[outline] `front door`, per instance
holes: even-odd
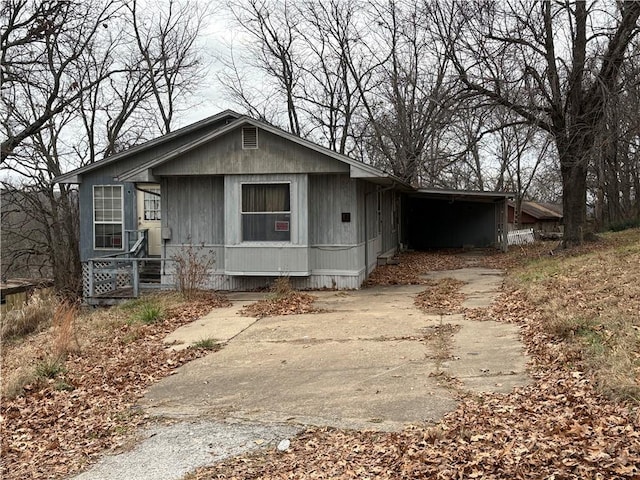
[[[156,184],[145,184],[138,187],[137,195],[138,203],[137,207],[138,215],[138,229],[148,229],[148,256],[161,256],[161,207],[160,186]]]

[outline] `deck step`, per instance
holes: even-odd
[[[139,276],[141,282],[146,283],[160,283],[161,279],[161,260],[150,260],[144,262],[140,269]]]

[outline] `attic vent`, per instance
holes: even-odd
[[[242,141],[243,149],[258,149],[257,127],[242,127]]]

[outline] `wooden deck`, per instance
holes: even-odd
[[[137,298],[134,294],[134,289],[131,287],[124,287],[101,294],[98,294],[91,297],[87,297],[83,300],[89,305],[96,306],[107,306],[120,304],[132,299]],[[138,297],[141,295],[156,292],[162,289],[161,285],[157,283],[141,283],[140,285]]]

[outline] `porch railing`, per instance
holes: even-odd
[[[83,265],[83,284],[84,296],[87,300],[98,297],[107,298],[135,298],[139,296],[141,287],[140,272],[146,262],[157,261],[161,259],[148,257],[148,230],[125,230],[125,244],[129,249],[124,252],[89,259]]]

